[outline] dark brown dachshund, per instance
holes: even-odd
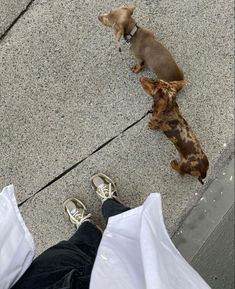
[[[175,160],[171,161],[171,167],[182,175],[189,174],[198,177],[198,180],[203,184],[202,180],[206,177],[209,166],[208,160],[198,140],[184,118],[183,117],[180,112],[176,100],[176,93],[184,87],[186,81],[178,81],[166,82],[162,80],[158,80],[154,81],[145,77],[141,77],[140,81],[145,91],[154,98],[154,102],[150,116],[149,127],[152,129],[161,129],[168,138],[173,142],[179,153],[181,158],[179,163]]]

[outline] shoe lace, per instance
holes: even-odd
[[[77,210],[73,213],[72,214],[73,218],[77,220],[80,224],[84,221],[90,218],[91,218],[91,213],[90,213],[85,216],[84,217],[84,212],[85,212],[84,210],[81,214],[79,211],[80,210]]]
[[[113,196],[112,187],[111,183],[107,184],[109,185],[105,184],[101,184],[98,189],[99,189],[99,192],[105,196],[103,197],[111,197]]]
[[[112,199],[112,198],[116,199],[116,196],[115,191],[112,191],[112,185],[110,182],[107,186],[107,184],[101,184],[98,188],[97,192],[98,194],[101,198],[102,203],[103,203],[108,199]]]

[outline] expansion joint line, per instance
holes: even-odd
[[[35,0],[31,0],[27,5],[25,9],[20,12],[20,13],[14,20],[6,29],[2,35],[0,37],[0,42],[4,40],[3,39],[7,36],[8,33],[18,21],[28,10],[31,6],[32,4]]]
[[[67,174],[90,157],[99,151],[110,143],[121,135],[125,132],[130,129],[137,124],[147,116],[149,112],[147,112],[139,119],[133,123],[116,135],[108,140],[88,155],[81,160],[70,167],[53,179],[31,196],[26,199],[19,204],[18,203],[19,208],[21,206],[30,199],[32,198],[40,192],[58,180]]]

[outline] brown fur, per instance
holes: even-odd
[[[160,43],[156,40],[153,33],[143,28],[139,28],[133,37],[130,42],[131,46],[131,50],[134,54],[137,59],[138,63],[132,67],[132,71],[136,73],[140,72],[144,66],[146,66],[153,70],[157,75],[161,79],[168,81],[179,80],[183,80],[183,73],[174,60],[172,56],[168,50]],[[134,27],[136,23],[132,16],[134,11],[134,7],[123,7],[121,8],[112,9],[108,14],[101,15],[97,18],[105,25],[113,28],[114,34],[117,41],[120,41],[121,37],[130,33]]]
[[[209,163],[207,158],[201,147],[200,143],[186,121],[180,113],[176,100],[176,93],[185,85],[185,81],[175,81],[167,83],[167,82],[160,80],[154,81],[145,77],[141,77],[140,81],[145,91],[154,98],[152,112],[150,115],[149,127],[152,129],[161,129],[168,138],[172,141],[179,153],[181,158],[179,164],[175,159],[171,163],[171,167],[182,175],[189,174],[198,177],[198,180],[203,184],[202,180],[206,177],[209,166]]]

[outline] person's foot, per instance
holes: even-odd
[[[102,202],[102,203],[106,201],[108,199],[117,199],[117,191],[116,186],[113,180],[108,177],[107,175],[100,173],[97,174],[91,177],[91,183],[97,194],[97,195]]]
[[[79,200],[75,198],[70,198],[66,200],[65,200],[63,204],[64,209],[65,211],[68,215],[70,220],[76,227],[77,228],[85,221],[91,221],[91,214],[87,214],[87,210],[85,205]]]

